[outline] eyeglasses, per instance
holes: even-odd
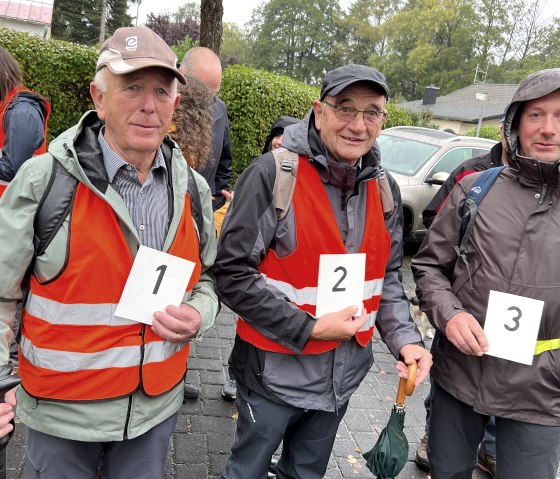
[[[324,101],[325,104],[335,109],[335,117],[343,121],[350,123],[355,119],[358,113],[363,113],[363,120],[365,124],[377,125],[384,121],[387,116],[387,111],[369,110],[361,110],[343,105],[335,105],[328,102]]]

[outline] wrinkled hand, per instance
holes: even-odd
[[[152,324],[152,330],[162,338],[175,343],[185,343],[195,336],[200,328],[202,321],[201,316],[197,310],[185,304],[182,304],[178,307],[170,305],[166,307],[165,311],[159,311],[154,313],[154,318]]]
[[[401,346],[400,353],[404,360],[404,364],[401,360],[397,362],[397,368],[399,372],[399,377],[406,378],[408,377],[408,365],[411,364],[416,360],[418,364],[417,374],[415,384],[416,387],[425,380],[429,373],[432,363],[432,356],[430,352],[420,345],[412,344]]]
[[[14,429],[13,425],[9,423],[15,417],[14,409],[16,405],[16,399],[14,390],[9,390],[5,395],[5,403],[0,403],[0,437],[3,437],[7,435]]]
[[[470,355],[482,356],[488,349],[488,342],[485,334],[482,328],[476,319],[469,313],[462,311],[451,317],[446,326],[445,333],[448,340],[458,349],[465,354]]]
[[[318,340],[326,340],[347,341],[351,339],[355,334],[365,323],[367,319],[367,312],[364,307],[360,316],[356,318],[354,316],[358,309],[356,306],[350,306],[340,311],[326,314],[318,318],[316,323],[311,332],[310,338]]]

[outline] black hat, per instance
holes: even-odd
[[[335,96],[347,87],[354,83],[362,81],[373,83],[377,90],[381,90],[387,99],[389,96],[389,90],[387,85],[385,76],[376,69],[362,65],[356,64],[350,64],[328,71],[323,81],[320,98],[321,102],[327,96]]]

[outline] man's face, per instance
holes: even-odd
[[[560,89],[556,91],[538,99],[527,101],[524,106],[520,118],[518,132],[521,154],[525,156],[532,157],[544,162],[554,162],[560,160]]]
[[[176,81],[173,74],[162,68],[148,68],[124,75],[114,75],[109,71],[105,71],[106,87],[106,92],[101,92],[95,83],[91,84],[90,91],[97,110],[98,117],[105,122],[104,136],[109,146],[127,162],[136,165],[153,158],[171,124],[173,112],[179,103],[180,97],[176,91]]]
[[[316,100],[313,105],[315,117],[315,125],[323,142],[334,159],[353,165],[355,161],[371,149],[381,130],[383,123],[375,124],[364,123],[363,114],[359,112],[355,118],[349,122],[338,119],[335,115],[336,109],[320,101]],[[327,96],[325,101],[332,105],[349,107],[361,110],[371,110],[384,111],[386,101],[385,96],[375,91],[366,83],[357,83],[351,85],[335,96]]]
[[[271,142],[271,149],[273,150],[281,147],[282,140],[283,134],[281,134],[274,137],[273,138]]]

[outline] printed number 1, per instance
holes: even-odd
[[[155,295],[157,295],[160,286],[164,275],[167,268],[167,265],[161,265],[155,270],[160,272],[154,288],[153,293]]]
[[[347,275],[347,271],[345,267],[339,266],[334,271],[335,273],[339,271],[342,271],[342,275],[338,282],[336,283],[332,289],[332,292],[341,292],[346,291],[346,287],[340,287],[341,284],[346,277]]]

